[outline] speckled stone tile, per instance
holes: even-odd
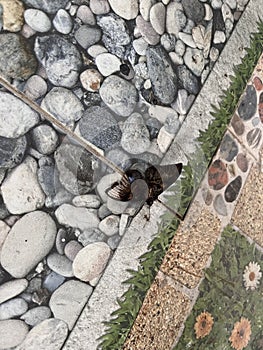
[[[246,183],[239,198],[232,217],[231,222],[235,225],[241,230],[263,247],[263,226],[262,213],[263,191],[263,174],[258,165],[255,165],[251,170]]]
[[[176,337],[179,333],[184,322],[190,310],[191,301],[187,295],[176,289],[173,282],[162,274],[159,272],[155,280],[147,294],[142,307],[128,336],[122,350],[170,350]]]
[[[199,206],[196,200],[191,206],[186,218],[177,231],[170,247],[166,255],[160,268],[161,271],[171,277],[185,286],[189,288],[195,288],[203,275],[202,270],[206,267],[211,253],[219,236],[221,228],[220,220],[208,210]]]

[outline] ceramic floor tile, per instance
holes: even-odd
[[[244,232],[250,237],[263,247],[263,227],[262,212],[263,190],[263,174],[256,164],[251,170],[246,183],[238,200],[231,221],[235,225]]]
[[[199,207],[198,202],[194,202],[190,209],[184,222],[180,226],[176,233],[171,245],[166,255],[160,268],[160,270],[185,286],[189,288],[195,288],[203,275],[202,271],[208,263],[208,260],[220,233],[221,226],[220,224],[220,220],[205,208]]]
[[[190,299],[184,294],[176,289],[170,279],[159,273],[147,294],[142,307],[122,349],[125,350],[169,350],[173,344],[174,340],[178,334],[185,319],[190,307]]]

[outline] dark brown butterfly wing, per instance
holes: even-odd
[[[132,194],[130,186],[123,186],[123,184],[117,182],[113,184],[110,189],[107,190],[106,193],[110,198],[121,201],[128,201],[132,199]]]

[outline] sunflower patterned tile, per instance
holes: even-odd
[[[212,251],[219,236],[221,228],[220,220],[205,208],[200,207],[196,200],[191,206],[183,223],[179,227],[174,237],[170,247],[166,255],[160,268],[162,272],[178,281],[187,288],[195,288],[198,284],[203,276],[203,270],[207,264]]]
[[[178,289],[173,280],[165,276],[159,272],[155,280],[147,294],[141,309],[129,334],[122,350],[170,350],[173,345],[173,343],[179,333],[183,323],[187,316],[190,310],[191,301],[189,297]]]
[[[174,350],[196,349],[203,350],[221,349],[250,350],[258,350],[263,348],[263,333],[262,329],[263,315],[262,295],[263,289],[263,280],[262,276],[263,262],[263,254],[255,245],[251,243],[237,231],[230,226],[224,229],[220,240],[217,244],[212,254],[212,260],[210,265],[205,274],[205,278],[199,286],[199,295],[191,313],[185,323],[184,330],[181,337],[174,348]]]
[[[211,164],[201,184],[196,197],[200,202],[205,204],[210,210],[220,218],[222,225],[226,225],[230,220],[238,198],[240,194],[254,160],[253,156],[227,131],[225,134],[217,152],[213,159]]]
[[[263,173],[257,164],[251,170],[245,185],[240,196],[238,200],[232,217],[231,222],[248,235],[252,239],[256,241],[263,248],[263,224],[262,213],[263,191]]]

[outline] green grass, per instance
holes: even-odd
[[[148,252],[140,258],[140,265],[137,271],[130,271],[131,277],[123,283],[129,284],[129,288],[118,301],[119,309],[112,313],[112,319],[106,323],[107,329],[104,335],[100,338],[101,342],[100,347],[103,350],[120,350],[122,347],[140,309],[146,294],[154,279],[164,256],[176,232],[179,222],[175,217],[171,222],[167,224],[170,214],[163,217],[163,222],[160,227],[156,236],[148,247]],[[212,114],[214,118],[208,127],[206,131],[201,131],[198,139],[200,147],[200,154],[203,154],[208,161],[212,158],[217,148],[220,143],[243,91],[263,50],[263,23],[258,23],[258,33],[251,35],[251,47],[246,50],[247,52],[240,65],[235,68],[233,77],[231,77],[231,85],[221,98],[220,108],[213,107]],[[181,194],[180,201],[180,214],[184,214],[192,199],[196,189],[205,171],[204,167],[195,166],[188,164],[183,170],[178,190]]]

